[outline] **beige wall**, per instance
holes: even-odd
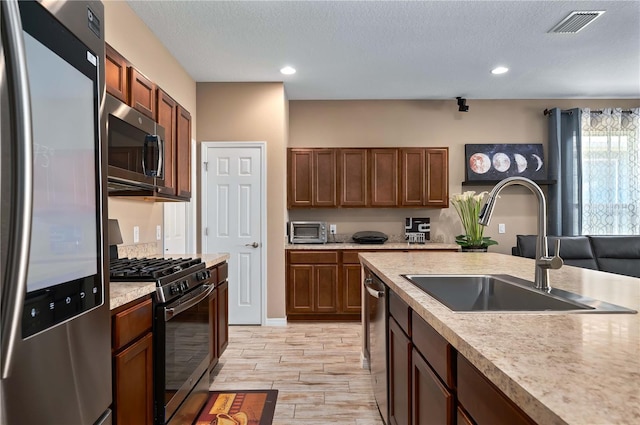
[[[285,318],[285,275],[284,252],[286,209],[286,155],[287,133],[287,104],[283,83],[197,83],[198,132],[198,145],[203,141],[265,141],[267,146],[266,158],[267,166],[267,242],[266,246],[267,254],[267,318]]]
[[[544,143],[546,156],[547,134],[547,118],[542,114],[545,108],[559,107],[565,109],[576,107],[600,108],[613,106],[638,107],[640,103],[638,99],[614,100],[468,100],[469,112],[458,112],[455,100],[430,100],[424,101],[402,100],[348,101],[289,101],[289,147],[397,147],[414,146],[449,147],[449,168],[450,194],[468,190],[482,191],[490,190],[492,186],[461,187],[465,174],[464,145],[472,143]],[[462,227],[453,208],[445,209],[345,209],[290,211],[289,218],[294,220],[315,219],[337,224],[339,233],[351,233],[361,230],[377,230],[392,234],[403,234],[404,217],[431,217],[432,238],[453,242],[455,235],[462,233]],[[499,242],[498,246],[490,247],[492,251],[509,253],[515,242],[515,234],[536,234],[536,204],[534,196],[526,189],[514,187],[505,191],[498,202],[492,221],[484,233]],[[506,234],[498,234],[498,223],[506,224]]]
[[[192,137],[196,139],[196,85],[194,81],[133,11],[125,1],[105,1],[105,37],[107,42],[139,70],[158,85],[192,114]],[[162,204],[124,198],[111,198],[109,200],[109,218],[118,219],[123,236],[124,245],[133,244],[133,226],[140,226],[140,243],[156,242],[156,225],[163,225],[163,211]]]

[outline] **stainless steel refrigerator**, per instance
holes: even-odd
[[[1,365],[0,424],[111,424],[111,368],[107,249],[104,235],[106,195],[101,188],[106,187],[104,138],[105,126],[100,113],[104,91],[104,10],[100,1],[29,1],[1,0],[0,87],[1,91],[0,152],[1,218],[0,237]]]

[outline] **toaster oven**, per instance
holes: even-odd
[[[327,243],[327,227],[326,222],[312,221],[291,221],[290,224],[289,233],[290,243],[295,244]]]

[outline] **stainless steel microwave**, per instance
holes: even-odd
[[[290,243],[296,244],[317,243],[327,243],[327,227],[326,222],[312,221],[291,221],[289,231]]]
[[[163,170],[165,132],[164,128],[148,117],[107,93],[105,100],[105,112],[107,128],[108,150],[108,177],[111,188],[115,184],[118,189],[132,188],[141,189],[150,189],[156,192],[162,192],[157,188],[164,188],[164,168]]]

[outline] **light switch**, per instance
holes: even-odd
[[[161,240],[162,236],[162,230],[161,225],[157,225],[156,228],[156,238],[157,240]]]
[[[139,226],[134,226],[133,231],[133,241],[134,243],[138,243],[139,241]]]
[[[498,233],[502,234],[506,233],[506,227],[504,223],[500,223],[499,225],[498,223]]]

